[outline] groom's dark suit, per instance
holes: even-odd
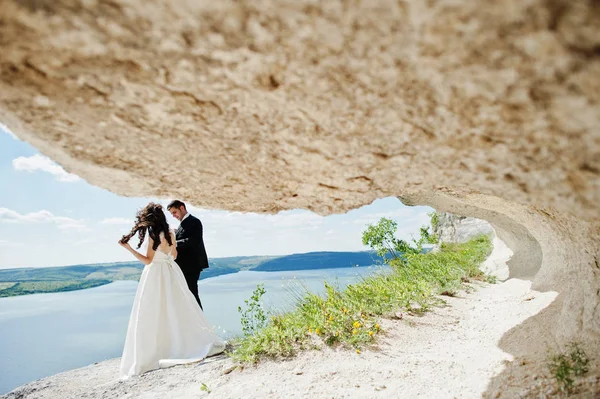
[[[207,256],[203,240],[203,227],[201,221],[191,214],[181,221],[180,225],[176,231],[177,251],[177,257],[175,261],[181,269],[185,277],[188,287],[193,294],[201,308],[202,308],[198,293],[198,281],[201,271],[209,267]]]

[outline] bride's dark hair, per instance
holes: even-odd
[[[163,208],[160,204],[156,204],[151,202],[145,207],[137,212],[136,217],[136,221],[130,233],[122,237],[121,242],[126,244],[137,232],[139,236],[139,243],[137,247],[139,250],[145,238],[146,232],[147,230],[153,241],[153,250],[156,251],[160,243],[160,234],[162,231],[170,247],[172,244],[171,235],[169,231],[169,226],[164,213]]]

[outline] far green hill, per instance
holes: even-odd
[[[252,269],[255,271],[268,271],[307,270],[331,268],[338,268],[370,266],[376,264],[383,264],[383,258],[377,256],[374,251],[367,251],[363,252],[316,252],[288,255],[266,261]]]

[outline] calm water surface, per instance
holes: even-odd
[[[15,388],[28,382],[57,373],[112,358],[120,357],[124,343],[128,320],[137,285],[135,281],[120,281],[108,285],[85,290],[61,293],[41,294],[0,299],[0,394],[6,393]],[[263,283],[267,292],[263,298],[264,306],[271,311],[288,310],[295,304],[295,293],[300,293],[307,289],[313,292],[324,292],[323,281],[326,280],[341,288],[378,269],[374,267],[351,268],[282,272],[260,272],[246,271],[199,281],[199,291],[207,317],[222,336],[226,338],[242,333],[238,309],[252,293],[258,283]]]

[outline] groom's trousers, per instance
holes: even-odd
[[[191,272],[193,273],[184,273],[184,276],[186,280],[189,290],[191,291],[199,305],[202,310],[202,305],[199,297],[198,288],[198,281],[200,276],[200,272],[195,272],[197,273]]]

